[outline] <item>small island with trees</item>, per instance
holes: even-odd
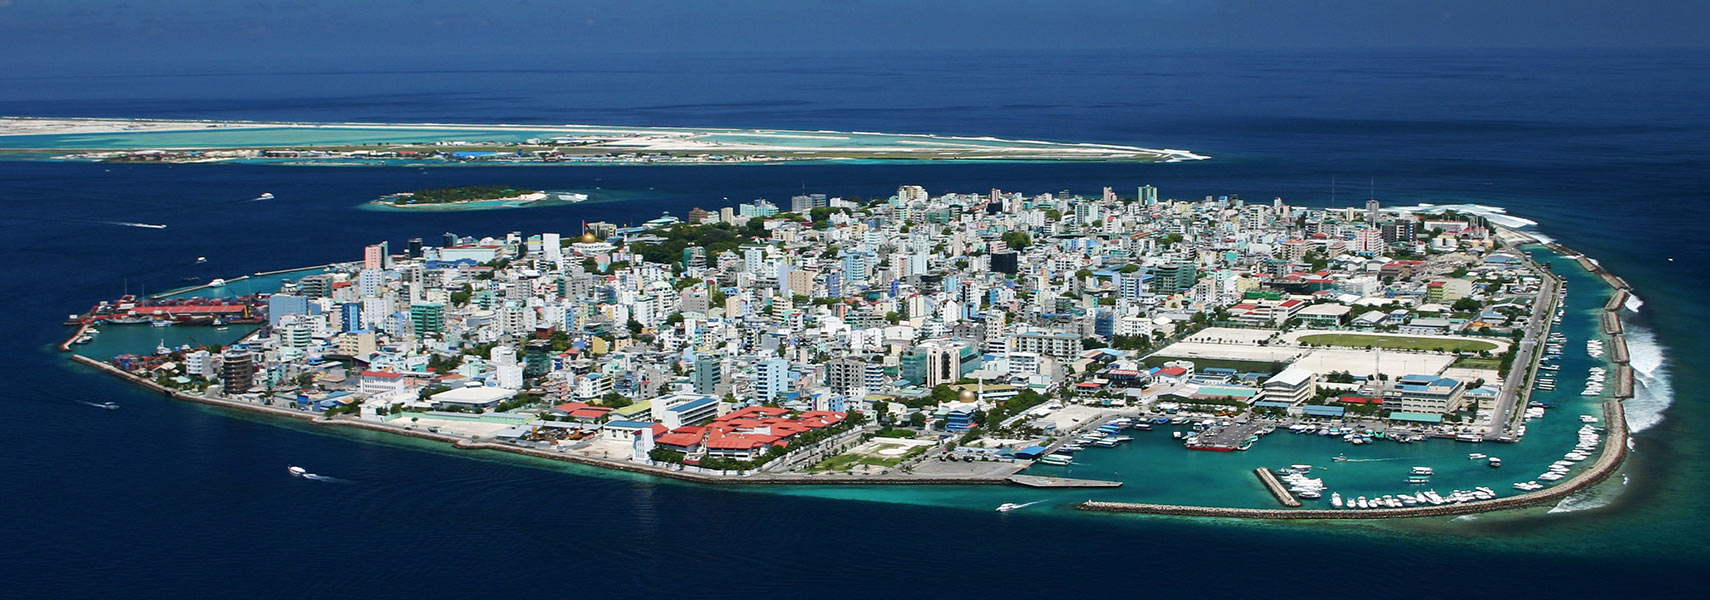
[[[417,190],[387,195],[369,203],[389,208],[409,209],[414,208],[451,209],[508,208],[524,206],[547,200],[552,197],[547,191],[496,185],[478,185]]]

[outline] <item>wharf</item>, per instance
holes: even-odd
[[[1260,467],[1253,470],[1256,475],[1270,492],[1282,505],[1293,508],[1299,508],[1302,504],[1276,477],[1269,469]]]
[[[1010,475],[1005,481],[1027,487],[1042,488],[1056,488],[1060,489],[1075,488],[1113,488],[1122,486],[1124,482],[1116,481],[1093,480],[1025,475]]]
[[[1255,421],[1227,426],[1220,426],[1211,428],[1199,433],[1193,443],[1187,446],[1190,449],[1214,451],[1228,451],[1240,449],[1252,437],[1267,426],[1267,422],[1259,421]]]

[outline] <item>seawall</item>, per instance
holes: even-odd
[[[720,475],[678,470],[632,462],[611,460],[510,444],[474,441],[460,437],[352,419],[328,419],[313,413],[191,394],[165,387],[147,379],[128,373],[109,364],[79,355],[72,355],[72,360],[176,399],[302,420],[318,426],[345,427],[444,442],[462,450],[491,450],[712,485],[792,484],[797,485],[992,485],[1012,484],[1004,477],[918,477],[907,475],[880,475],[876,476],[790,473],[780,474],[764,473],[749,475]]]

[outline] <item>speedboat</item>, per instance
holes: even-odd
[[[306,469],[298,466],[293,465],[288,467],[288,471],[292,476],[297,477],[304,477],[307,473]]]
[[[195,264],[201,264],[207,262],[207,258],[204,256],[200,256],[195,259]]]
[[[1489,457],[1487,460],[1487,465],[1493,468],[1497,468],[1501,467],[1502,463],[1501,459],[1497,457]]]
[[[119,408],[119,404],[110,401],[100,404],[100,407],[109,410],[115,410]]]
[[[1344,504],[1343,500],[1341,496],[1338,491],[1338,493],[1333,493],[1331,497],[1331,503],[1333,507],[1338,509],[1343,508]]]
[[[1469,460],[1476,460],[1483,459],[1487,458],[1487,455],[1479,453],[1471,453],[1467,456]]]
[[[270,193],[263,193],[259,196],[252,200],[256,201],[260,201],[269,200],[274,198],[274,194]]]
[[[996,510],[998,512],[1008,512],[1016,509],[1021,507],[1021,505],[1013,503],[1004,503],[997,507]]]

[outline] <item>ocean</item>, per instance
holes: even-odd
[[[209,595],[432,596],[550,593],[750,597],[802,593],[831,597],[1125,593],[1236,597],[1307,588],[1316,594],[1686,595],[1705,556],[1708,410],[1688,392],[1710,384],[1691,364],[1710,355],[1695,310],[1710,253],[1707,225],[1710,54],[1699,52],[1461,51],[743,55],[619,55],[440,63],[279,66],[206,62],[188,66],[110,65],[61,74],[50,67],[0,74],[0,114],[326,121],[573,123],[931,133],[1188,149],[1213,159],[1175,164],[904,163],[448,169],[0,162],[2,248],[0,345],[14,373],[0,395],[8,420],[0,521],[0,569],[10,597],[179,597]],[[987,488],[717,489],[314,426],[165,400],[73,364],[52,348],[68,333],[58,322],[105,297],[180,287],[183,277],[224,277],[359,258],[364,243],[578,228],[586,220],[630,221],[806,192],[883,197],[906,183],[941,192],[1128,192],[1145,183],[1179,199],[1228,194],[1309,206],[1464,204],[1500,207],[1629,280],[1641,300],[1626,318],[1645,388],[1629,404],[1635,451],[1620,475],[1558,507],[1450,519],[1368,523],[1268,523],[1079,514],[1067,499],[999,515],[995,503],[1032,499]],[[589,191],[592,201],[566,207],[423,214],[359,210],[361,203],[396,191],[478,183]],[[290,463],[336,479],[312,482],[285,476]]]

